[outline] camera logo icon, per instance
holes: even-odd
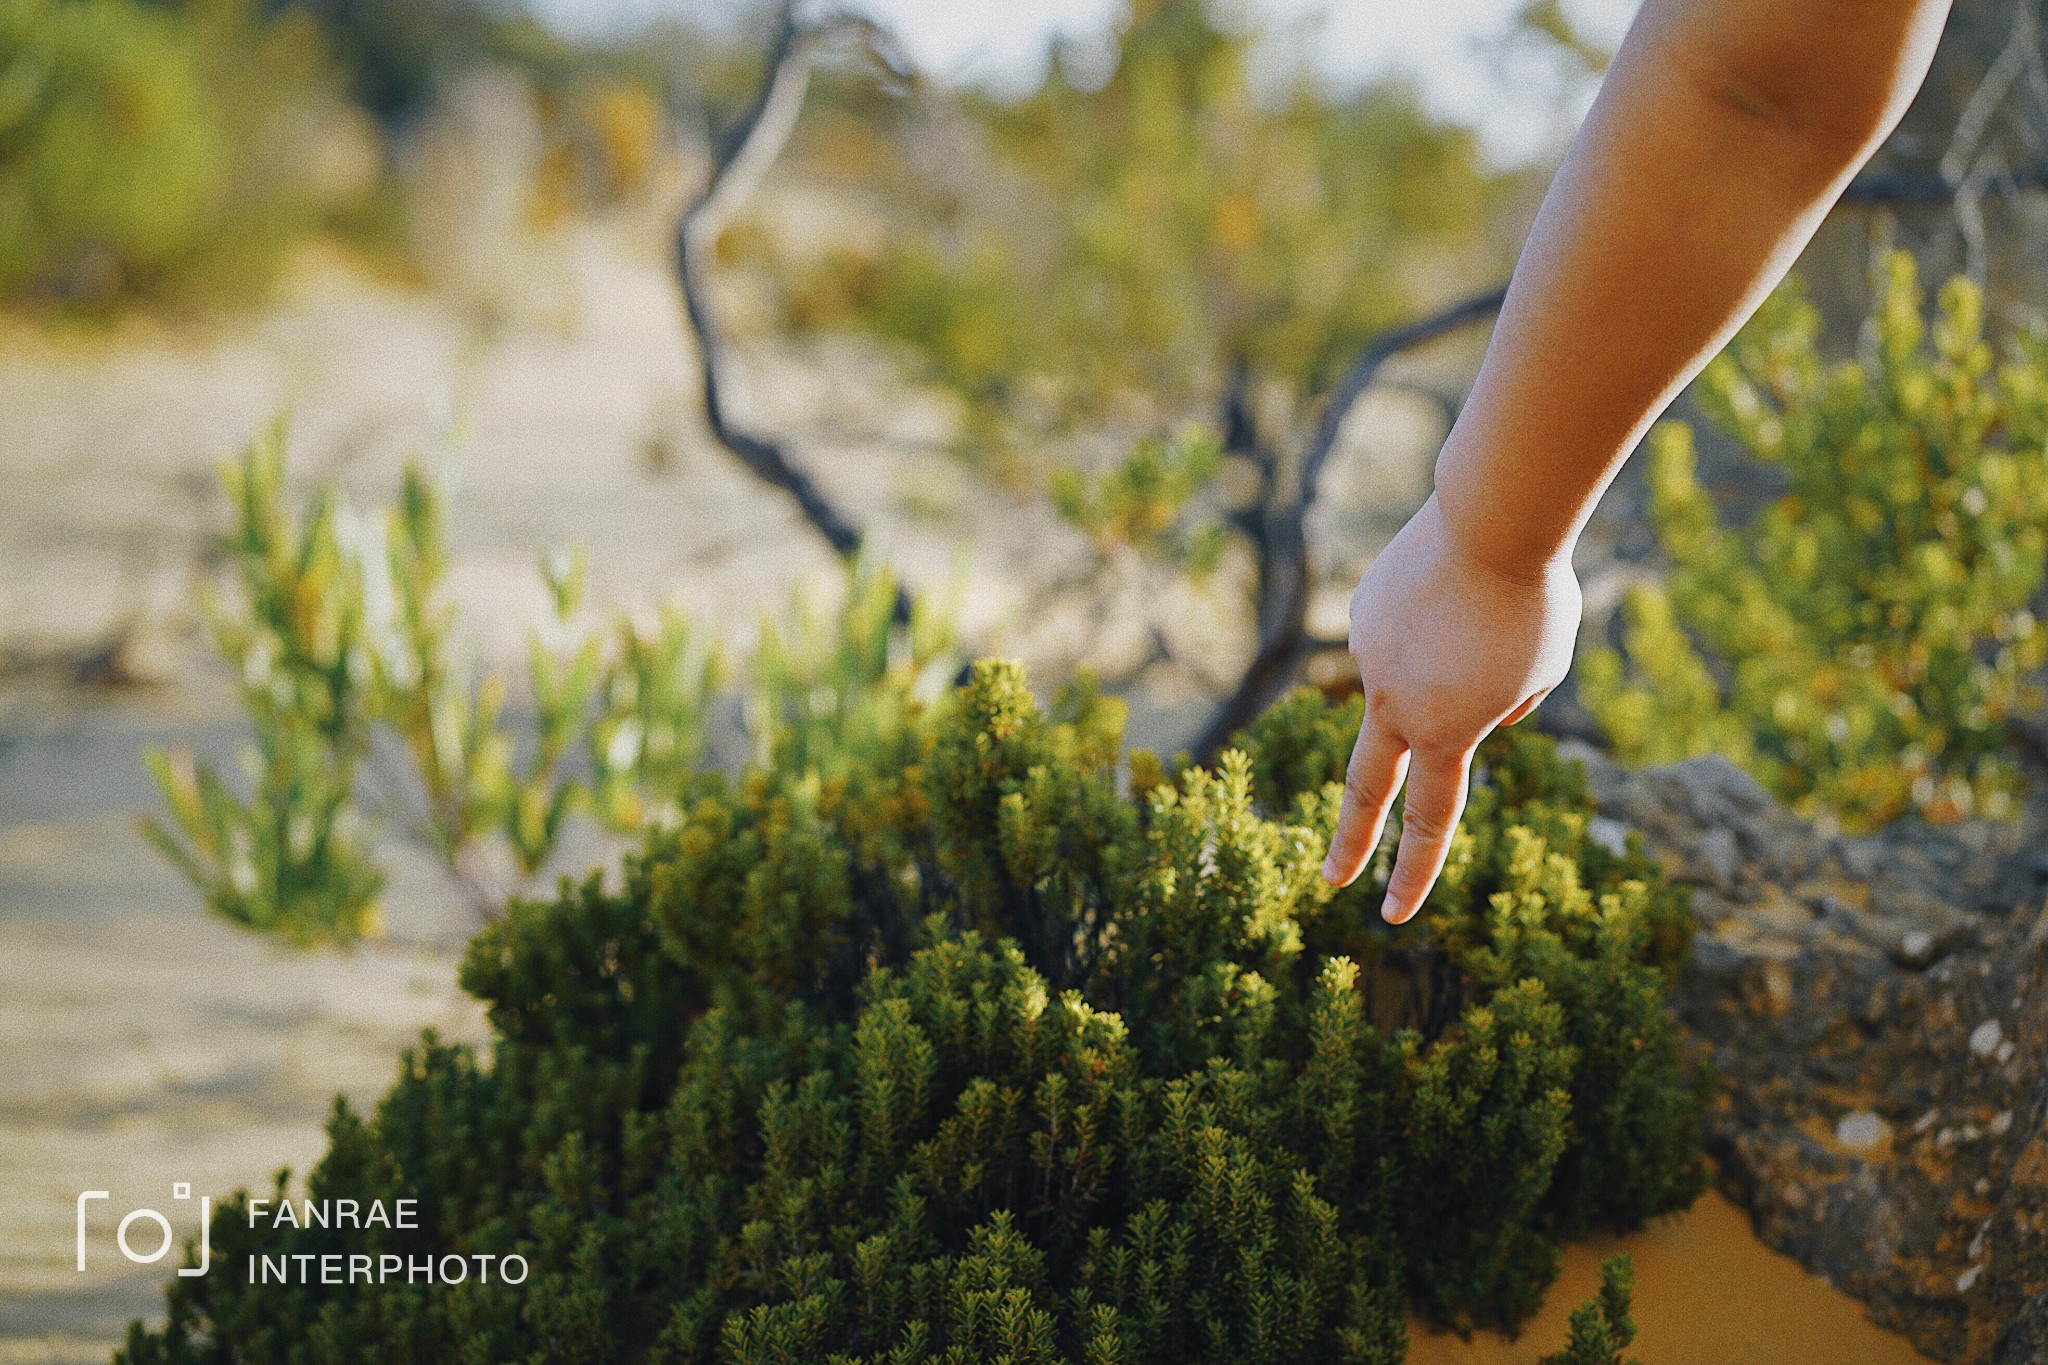
[[[146,1265],[154,1264],[170,1253],[176,1241],[170,1218],[151,1207],[130,1210],[119,1222],[115,1236],[116,1247],[129,1262]],[[179,1277],[200,1277],[206,1274],[210,1265],[210,1197],[202,1195],[197,1198],[200,1254],[198,1267],[177,1269]],[[86,1271],[87,1225],[87,1207],[90,1202],[111,1199],[110,1191],[89,1190],[80,1193],[77,1202],[76,1268],[79,1273]],[[131,1242],[131,1231],[138,1222],[154,1224],[161,1237],[153,1249],[149,1248],[147,1229],[134,1234],[142,1249]],[[172,1184],[173,1201],[189,1201],[194,1198],[190,1182],[180,1181]]]

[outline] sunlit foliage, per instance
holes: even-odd
[[[1631,1310],[1634,1271],[1631,1258],[1625,1253],[1617,1253],[1601,1266],[1601,1287],[1595,1298],[1575,1308],[1570,1317],[1570,1339],[1564,1351],[1544,1357],[1541,1365],[1640,1365],[1632,1358],[1625,1360],[1621,1353],[1633,1342],[1635,1331]]]
[[[223,544],[234,569],[237,595],[204,599],[216,648],[231,669],[254,739],[242,762],[247,795],[186,752],[150,751],[146,759],[170,810],[171,827],[147,820],[144,831],[202,892],[209,907],[228,920],[294,941],[349,940],[376,931],[376,897],[383,883],[354,802],[367,740],[361,570],[339,541],[333,497],[323,493],[295,520],[281,509],[282,430],[273,427],[221,473],[237,524]]]
[[[1234,367],[1298,415],[1368,336],[1417,310],[1415,278],[1472,270],[1501,192],[1466,132],[1431,121],[1404,86],[1386,85],[1335,97],[1301,74],[1275,89],[1256,88],[1250,34],[1227,25],[1198,0],[1140,0],[1117,35],[1112,67],[1091,80],[1071,48],[1056,58],[1042,87],[1019,101],[970,100],[971,135],[912,123],[903,136],[943,148],[966,136],[961,155],[929,150],[915,156],[896,228],[884,240],[841,248],[790,283],[789,317],[805,327],[853,323],[902,342],[930,377],[968,398],[976,419],[969,438],[1002,448],[1078,422],[1150,430],[1193,417],[1213,422]]]
[[[2048,338],[2019,336],[2001,363],[1982,334],[1981,294],[1964,279],[1948,283],[1930,328],[1910,256],[1891,257],[1870,322],[1868,359],[1825,365],[1814,347],[1820,318],[1792,287],[1779,291],[1701,380],[1699,407],[1748,454],[1781,472],[1786,488],[1745,527],[1727,527],[1696,477],[1692,431],[1672,422],[1653,432],[1648,466],[1653,518],[1672,567],[1667,585],[1637,587],[1626,602],[1625,655],[1598,649],[1581,663],[1580,692],[1627,762],[1664,762],[1711,751],[1728,754],[1803,813],[1829,812],[1850,830],[1865,830],[1912,810],[1934,821],[2012,814],[2020,777],[2008,750],[2007,721],[2040,700],[2027,675],[2048,660],[2048,626],[2032,614],[2048,565]]]

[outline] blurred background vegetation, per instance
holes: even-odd
[[[949,89],[944,100],[905,100],[841,72],[827,75],[792,152],[802,175],[883,215],[859,239],[796,247],[758,222],[735,227],[726,258],[776,269],[778,320],[799,331],[854,324],[909,345],[931,376],[969,396],[986,417],[1031,425],[1112,415],[1137,424],[1215,395],[1238,363],[1303,398],[1371,334],[1413,311],[1418,284],[1500,268],[1512,247],[1512,210],[1533,179],[1490,169],[1469,130],[1432,117],[1403,79],[1334,90],[1303,65],[1276,75],[1249,20],[1184,0],[1144,0],[1120,22],[1107,72],[1075,43],[1058,44],[1042,82],[1021,94]],[[594,41],[566,38],[514,5],[479,0],[8,0],[0,10],[0,292],[8,308],[104,312],[156,300],[248,302],[292,240],[327,232],[373,248],[388,245],[406,209],[393,181],[413,134],[480,68],[513,74],[539,111],[548,145],[527,204],[540,217],[598,204],[673,172],[675,147],[716,145],[756,93],[773,6],[705,5]],[[1576,44],[1554,5],[1532,5],[1521,30]]]
[[[0,297],[10,309],[95,316],[141,305],[193,308],[257,301],[290,246],[327,233],[385,259],[402,236],[405,203],[391,174],[396,143],[466,69],[501,62],[529,74],[561,141],[555,183],[536,187],[535,212],[586,173],[594,186],[646,177],[660,112],[650,86],[628,77],[632,59],[572,50],[522,16],[462,0],[281,3],[259,0],[8,0],[0,9]],[[586,167],[577,158],[587,144],[599,163]]]
[[[1110,689],[1176,715],[1159,736],[1204,755],[1297,680],[1344,685],[1343,600],[1360,567],[1427,492],[1427,460],[1458,412],[1496,297],[1573,116],[1597,84],[1613,34],[1557,0],[1504,9],[1491,40],[1495,73],[1541,76],[1517,107],[1548,128],[1511,157],[1404,73],[1335,80],[1311,29],[1219,0],[1130,0],[1101,33],[1058,37],[1035,74],[979,84],[916,68],[917,42],[866,12],[767,1],[598,12],[499,0],[0,0],[0,307],[15,330],[114,331],[138,318],[202,331],[263,313],[308,256],[454,302],[467,329],[448,403],[459,426],[482,355],[509,334],[575,334],[576,262],[548,257],[547,236],[594,224],[688,301],[670,405],[642,443],[643,474],[674,475],[680,446],[708,444],[764,497],[789,500],[813,546],[850,562],[862,546],[902,584],[897,616],[946,593],[944,572],[891,559],[904,521],[931,523],[1016,588],[999,629],[968,600],[962,648],[1021,650],[1049,677],[1092,665]],[[1963,0],[1922,99],[1808,253],[1799,325],[1714,371],[1687,452],[1625,477],[1587,542],[1588,634],[1593,669],[1589,705],[1567,688],[1542,722],[1645,760],[1715,749],[1749,764],[1803,809],[1873,826],[1909,809],[1936,819],[2004,808],[2023,787],[2005,741],[2034,709],[2042,512],[2016,492],[1964,532],[1944,522],[1906,546],[1854,542],[1855,500],[1890,473],[1814,483],[1859,429],[1884,427],[1902,469],[1941,447],[1940,498],[1975,507],[1983,469],[2028,489],[2039,443],[1990,399],[1938,430],[1914,417],[1909,394],[1949,373],[1906,367],[1921,297],[1899,293],[1897,261],[1966,284],[1971,345],[2013,354],[1996,383],[2026,389],[2040,372],[2048,88],[2034,0]],[[437,847],[499,831],[530,874],[553,846],[569,788],[602,786],[605,754],[564,738],[607,723],[566,635],[561,663],[437,672],[442,698],[381,703],[419,758]],[[360,594],[365,555],[317,469],[287,491],[282,440],[269,452],[268,501],[218,543],[219,505],[202,487],[197,581],[220,586],[239,563],[245,614],[211,637],[243,673],[250,641],[307,637],[285,584],[318,581],[323,612]],[[1864,671],[1859,638],[1782,618],[1812,574],[1851,584],[1839,620],[1890,621],[1906,603],[1958,600],[1959,627],[1923,642],[1855,707],[1745,653]],[[882,422],[834,396],[852,372],[934,410],[947,474],[924,465],[886,510],[860,494]],[[1786,462],[1766,429],[1806,402],[1777,376],[1851,358],[1845,386],[1890,356],[1886,390]],[[167,757],[158,770],[193,851],[223,839],[231,789]],[[1679,523],[1715,526],[1724,559],[1761,510],[1765,561],[1738,604],[1685,587],[1718,577]],[[400,601],[434,598],[449,559],[440,545],[388,573]],[[326,544],[338,578],[279,557],[248,559],[254,516],[273,547]],[[439,708],[474,733],[451,748],[425,719]],[[413,613],[439,653],[464,632]],[[320,686],[353,686],[344,642]],[[578,608],[550,575],[560,635]],[[992,551],[976,507],[1012,524]],[[408,508],[441,485],[408,472]],[[1652,585],[1676,565],[1677,612]],[[611,805],[660,797],[613,786]],[[343,898],[367,905],[367,872]]]

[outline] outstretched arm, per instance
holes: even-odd
[[[1356,877],[1378,842],[1396,791],[1408,780],[1401,844],[1383,912],[1395,924],[1413,916],[1441,868],[1465,798],[1472,751],[1491,729],[1523,717],[1567,672],[1582,603],[1569,556],[1595,503],[1649,424],[1731,335],[1789,268],[1845,185],[1898,120],[1925,74],[1949,7],[1948,0],[1646,0],[1548,194],[1525,246],[1474,389],[1436,464],[1436,492],[1366,572],[1352,601],[1350,643],[1368,702],[1324,876],[1342,886]]]

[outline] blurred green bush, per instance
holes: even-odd
[[[966,96],[959,121],[882,115],[866,104],[821,109],[797,150],[819,178],[845,177],[897,215],[890,231],[780,264],[785,321],[800,330],[853,325],[899,343],[928,377],[969,401],[969,446],[1007,458],[1035,449],[1045,435],[1078,427],[1147,435],[1193,419],[1228,429],[1221,410],[1234,389],[1282,441],[1370,337],[1418,311],[1417,280],[1490,279],[1508,263],[1489,233],[1517,182],[1488,170],[1469,131],[1432,120],[1409,87],[1387,82],[1338,96],[1299,71],[1280,89],[1258,89],[1254,37],[1227,8],[1199,0],[1139,0],[1119,27],[1103,70],[1062,49],[1041,87],[1019,100]],[[731,255],[774,254],[769,238],[735,232]]]
[[[0,305],[98,313],[137,299],[189,302],[248,295],[263,285],[282,248],[305,233],[362,211],[381,168],[376,133],[347,106],[315,21],[293,12],[264,18],[254,0],[191,0],[159,5],[129,0],[0,0]]]
[[[1871,829],[1911,810],[1935,822],[2013,815],[2021,777],[2010,755],[2007,720],[2041,700],[2028,675],[2048,661],[2048,625],[2033,614],[2048,568],[2048,336],[2016,336],[2002,364],[1982,336],[1982,295],[1960,277],[1945,286],[1930,330],[1911,257],[1893,255],[1868,325],[1869,359],[1827,366],[1815,348],[1821,319],[1792,284],[1780,290],[1702,376],[1698,406],[1748,454],[1782,472],[1787,487],[1743,528],[1725,526],[1696,473],[1691,429],[1674,421],[1652,432],[1648,465],[1653,518],[1671,566],[1667,584],[1637,586],[1625,601],[1625,650],[1595,649],[1579,665],[1580,695],[1628,763],[1665,762],[1712,751],[1727,754],[1804,814],[1828,813],[1853,832]]]

